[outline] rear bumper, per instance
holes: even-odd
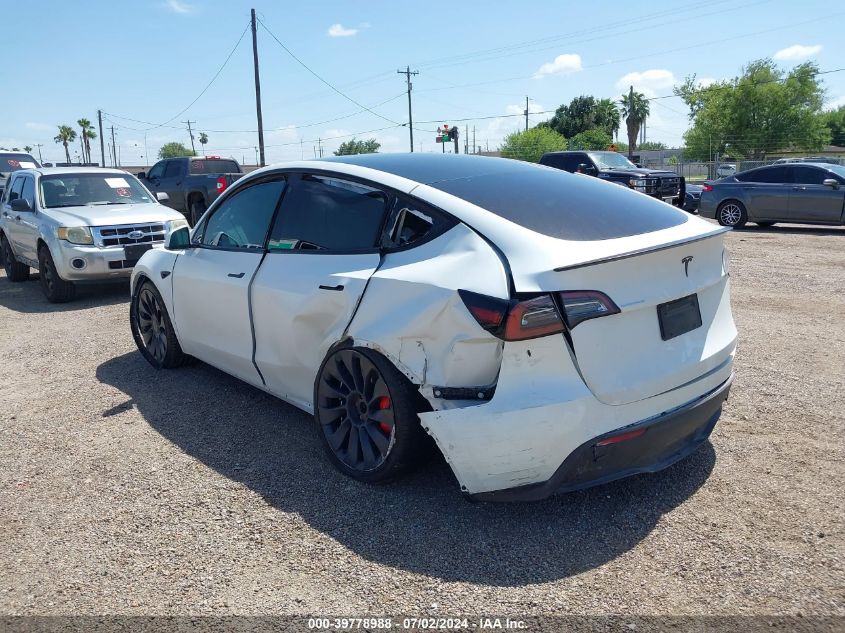
[[[540,500],[556,493],[573,491],[603,484],[632,475],[659,471],[690,455],[707,440],[720,417],[723,403],[727,400],[733,376],[706,395],[677,409],[595,437],[582,444],[570,454],[547,481],[513,488],[470,495],[475,500],[504,502]],[[635,437],[614,443],[608,443],[607,439],[628,433]]]

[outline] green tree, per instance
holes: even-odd
[[[502,157],[532,162],[538,162],[542,155],[547,152],[564,150],[568,147],[565,137],[551,128],[538,126],[525,131],[512,133],[505,138],[499,149]]]
[[[825,112],[821,116],[822,122],[828,130],[830,135],[830,142],[834,145],[841,146],[845,146],[845,106],[842,106],[837,109]]]
[[[569,139],[568,146],[569,150],[607,150],[612,143],[612,137],[606,130],[599,128],[594,128],[580,133]]]
[[[181,143],[177,142],[170,142],[165,144],[159,149],[158,156],[161,159],[191,156],[196,154]]]
[[[58,133],[54,138],[54,142],[63,144],[66,156],[66,162],[69,163],[71,162],[69,151],[69,143],[73,142],[76,138],[76,132],[72,127],[65,125],[60,125],[58,128]]]
[[[341,143],[337,151],[333,152],[335,156],[351,155],[356,154],[362,154],[377,153],[380,148],[380,143],[378,143],[374,137],[365,141],[353,138],[348,141]]]
[[[628,94],[622,96],[620,100],[621,110],[621,115],[625,119],[628,139],[628,155],[631,159],[636,148],[636,141],[643,123],[650,114],[649,102],[642,93],[634,92],[632,85]]]
[[[199,132],[199,141],[202,146],[203,151],[203,155],[205,155],[205,146],[208,142],[208,137],[207,133],[203,132]]]
[[[82,153],[82,162],[90,162],[90,145],[88,133],[88,130],[92,128],[91,122],[87,118],[82,118],[77,121],[77,123],[81,130],[79,135]]]
[[[92,127],[88,127],[85,131],[85,144],[87,155],[87,162],[92,162],[91,155],[91,141],[97,138],[97,134]]]
[[[538,127],[548,127],[567,138],[571,137],[596,126],[596,101],[593,96],[583,95],[573,99],[569,104],[559,106],[550,120],[542,123]]]
[[[617,138],[620,125],[620,120],[621,116],[616,103],[610,99],[601,99],[596,102],[595,115],[595,122],[598,127],[603,129],[613,138]]]
[[[745,67],[739,77],[705,87],[696,86],[694,74],[674,90],[688,105],[693,126],[684,134],[686,148],[685,157],[695,160],[711,159],[713,153],[751,159],[762,159],[768,154],[783,149],[820,150],[830,139],[831,129],[826,126],[822,111],[824,91],[817,77],[818,68],[812,61],[797,66],[787,73],[768,58],[752,62]]]
[[[642,151],[647,150],[663,150],[667,149],[666,145],[662,142],[656,141],[647,141],[638,145],[638,149]]]
[[[24,147],[24,151],[28,152],[26,153],[31,153],[33,148],[32,147],[32,146],[27,145],[25,146]]]

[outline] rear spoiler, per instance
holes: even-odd
[[[641,248],[636,250],[575,264],[555,268],[553,272],[562,272],[604,263],[621,260],[652,252],[656,252],[673,248],[682,244],[691,243],[711,238],[728,232],[732,230],[730,227],[722,227],[709,233],[691,238],[680,239],[675,241],[654,246]]]

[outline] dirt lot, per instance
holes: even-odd
[[[75,303],[57,307],[46,303],[36,281],[15,285],[0,277],[0,614],[442,614],[845,614],[845,229],[752,228],[728,236],[732,256],[733,304],[740,335],[736,382],[724,414],[710,442],[689,459],[663,472],[527,505],[470,504],[463,499],[446,465],[437,461],[415,476],[386,487],[369,487],[344,478],[324,459],[308,416],[203,364],[156,374],[136,352],[129,332],[126,288],[86,290]]]

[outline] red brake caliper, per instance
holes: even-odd
[[[391,405],[389,397],[385,396],[378,397],[376,404],[376,408],[379,410],[385,410],[389,409]],[[388,424],[384,422],[379,422],[379,427],[384,433],[389,435],[392,431],[392,427]]]

